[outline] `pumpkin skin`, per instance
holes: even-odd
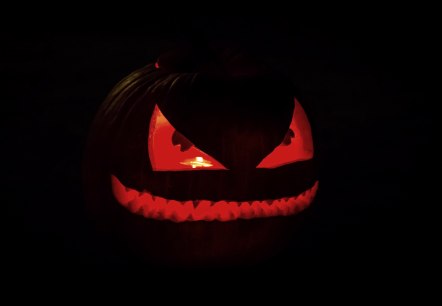
[[[233,55],[225,50],[202,54],[193,50],[181,51],[161,56],[158,61],[134,72],[117,84],[104,102],[94,120],[86,150],[84,166],[84,184],[88,209],[103,231],[119,239],[139,257],[154,263],[178,265],[201,265],[250,264],[269,257],[284,247],[299,221],[301,211],[308,207],[314,199],[318,186],[312,136],[308,119],[300,103],[296,99],[290,82],[259,63],[239,54]]]

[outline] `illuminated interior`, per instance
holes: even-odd
[[[180,145],[174,144],[172,141],[172,137],[176,131],[174,127],[169,122],[162,113],[157,106],[155,106],[150,125],[149,139],[148,140],[149,156],[153,171],[165,171],[200,170],[217,170],[226,169],[223,165],[207,154],[192,145],[192,146],[184,151],[181,150]]]
[[[174,222],[195,221],[232,221],[238,219],[246,219],[293,215],[300,212],[310,205],[316,194],[318,186],[318,181],[310,188],[297,196],[259,201],[215,201],[204,200],[188,201],[179,201],[166,199],[162,197],[152,195],[150,192],[146,191],[141,192],[124,186],[116,177],[111,175],[113,194],[119,203],[133,213],[138,214],[146,218],[162,220],[169,220]]]
[[[176,130],[164,116],[157,106],[155,106],[150,125],[149,140],[148,139],[149,155],[153,171],[160,171],[207,170],[217,170],[226,169],[223,165],[207,154],[192,145],[184,151],[179,144],[174,144],[171,140]],[[257,168],[275,168],[287,164],[299,161],[312,159],[314,151],[310,124],[304,110],[299,102],[295,98],[295,108],[289,130],[295,135],[289,138],[289,143],[282,143],[277,147],[266,157],[261,161]]]
[[[203,199],[184,201],[179,201],[156,196],[145,190],[141,192],[124,186],[118,178],[111,175],[113,194],[119,203],[133,213],[141,215],[148,218],[178,222],[191,221],[229,221],[239,219],[245,219],[293,215],[303,210],[310,205],[316,194],[318,186],[318,180],[307,190],[296,196],[256,201],[211,201]],[[224,166],[212,157],[197,148],[186,138],[177,131],[164,116],[157,106],[155,106],[150,124],[148,143],[149,156],[153,171],[218,170],[227,170]],[[288,132],[283,142],[261,161],[257,168],[275,168],[287,164],[313,158],[313,145],[310,125],[306,115],[300,103],[295,98],[295,108]]]
[[[193,159],[187,159],[182,162],[179,163],[186,166],[191,166],[191,168],[196,169],[194,168],[202,167],[204,168],[211,167],[213,166],[211,162],[207,160],[206,160],[202,157],[198,156]]]
[[[304,110],[299,102],[295,98],[295,107],[290,128],[288,128],[294,132],[294,137],[290,139],[289,145],[281,144],[277,147],[266,157],[260,163],[256,168],[275,168],[287,164],[299,161],[308,160],[313,158],[313,153],[314,151],[310,124]]]

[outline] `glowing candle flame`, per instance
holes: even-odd
[[[182,162],[179,163],[181,164],[191,166],[192,168],[203,167],[211,167],[213,166],[211,162],[207,160],[204,160],[203,157],[199,157],[199,156],[192,159],[187,159]]]

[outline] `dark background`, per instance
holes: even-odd
[[[3,201],[8,208],[4,219],[7,262],[10,269],[29,274],[39,271],[56,271],[66,274],[81,271],[85,273],[132,272],[153,268],[136,266],[95,237],[86,219],[81,184],[81,161],[89,126],[98,107],[116,82],[134,70],[150,62],[180,41],[199,38],[233,41],[253,50],[281,69],[292,75],[299,92],[299,99],[311,105],[313,122],[321,166],[319,194],[307,217],[308,222],[296,236],[290,249],[279,257],[257,266],[241,268],[247,271],[309,270],[329,268],[341,271],[404,274],[420,265],[426,242],[419,230],[427,217],[431,197],[428,191],[433,185],[427,174],[433,153],[431,145],[434,134],[428,91],[433,49],[430,21],[417,23],[400,17],[372,18],[340,22],[333,20],[301,22],[295,18],[227,17],[148,19],[142,27],[134,26],[126,30],[88,31],[29,29],[25,32],[2,32],[4,54],[1,61],[5,87],[2,106],[3,161],[2,178],[8,195]]]

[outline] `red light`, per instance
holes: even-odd
[[[148,140],[149,156],[153,171],[168,171],[191,170],[216,170],[227,169],[213,158],[192,145],[189,149],[183,152],[180,149],[180,145],[174,145],[172,142],[172,135],[176,130],[165,117],[159,109],[158,106],[155,106],[150,125],[149,139]]]
[[[231,221],[239,219],[246,219],[293,215],[302,211],[309,206],[315,197],[318,186],[317,180],[314,185],[302,193],[296,196],[270,200],[250,201],[211,201],[207,200],[185,201],[179,201],[168,199],[158,196],[154,196],[148,191],[139,192],[123,185],[118,178],[112,175],[111,178],[113,194],[119,203],[133,213],[141,215],[147,218],[163,220],[169,220],[174,222],[197,221]]]
[[[287,164],[299,161],[308,160],[312,158],[314,153],[311,129],[308,119],[300,103],[295,98],[295,106],[291,124],[290,123],[290,128],[295,134],[294,138],[291,138],[291,143],[288,145],[281,144],[276,148],[266,157],[260,163],[256,168],[275,168]]]

